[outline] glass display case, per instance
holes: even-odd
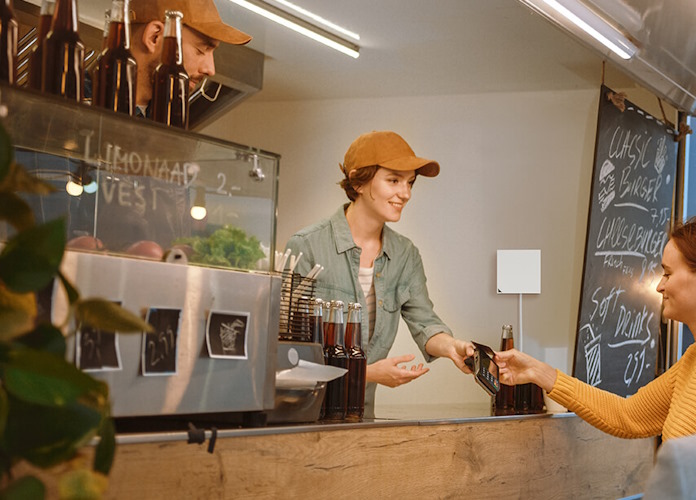
[[[38,222],[65,217],[69,243],[60,271],[76,285],[83,297],[101,297],[141,316],[155,328],[153,333],[128,334],[99,330],[86,325],[71,325],[76,334],[68,337],[68,358],[80,368],[109,383],[113,415],[122,419],[165,416],[246,415],[273,409],[279,320],[280,276],[270,271],[273,264],[279,155],[163,126],[145,119],[133,118],[20,89],[0,86],[0,112],[16,147],[16,161],[57,189],[49,195],[27,197]],[[61,325],[70,305],[56,283],[39,296],[39,308]]]
[[[66,217],[69,248],[145,257],[158,259],[173,248],[183,251],[191,263],[240,269],[269,270],[273,260],[279,155],[167,127],[150,121],[104,111],[27,91],[3,87],[0,101],[7,109],[5,124],[16,146],[16,159],[31,172],[54,185],[57,192],[41,197],[31,197],[30,202],[39,221]]]

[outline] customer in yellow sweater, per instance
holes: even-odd
[[[591,386],[565,374],[544,363],[516,350],[512,350],[496,353],[495,360],[500,369],[500,382],[511,385],[533,382],[547,391],[550,398],[572,411],[592,425],[605,432],[622,438],[638,438],[662,434],[663,440],[696,434],[696,344],[690,346],[680,360],[666,372],[628,398],[624,398]],[[696,332],[696,217],[685,223],[675,228],[663,252],[662,265],[664,274],[656,289],[663,295],[663,317],[685,323],[692,332]]]

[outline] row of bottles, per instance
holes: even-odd
[[[313,341],[324,346],[324,364],[347,369],[346,375],[328,382],[320,417],[325,420],[343,420],[357,422],[362,420],[364,412],[367,358],[362,348],[362,311],[360,303],[349,303],[347,317],[344,324],[344,303],[336,300],[324,303],[321,299],[314,299],[312,319]],[[328,320],[323,323],[323,304],[329,305]]]
[[[37,32],[37,41],[29,58],[28,86],[36,90],[56,95],[78,102],[83,102],[85,90],[85,46],[79,36],[77,0],[43,0]],[[113,0],[111,9],[107,11],[103,46],[92,72],[92,101],[94,105],[133,116],[136,108],[137,64],[130,50],[130,37],[129,0]],[[151,110],[151,116],[155,121],[184,129],[188,127],[189,78],[183,66],[182,35],[182,13],[175,11],[166,12],[161,62],[154,71]],[[13,85],[17,83],[17,40],[18,24],[12,8],[12,0],[0,0],[0,80]]]
[[[514,415],[539,413],[543,413],[544,409],[543,390],[535,384],[528,383],[514,386],[509,386],[504,384],[500,384],[500,388],[494,399],[494,406],[493,410],[495,415]],[[500,351],[504,351],[514,348],[513,330],[511,325],[503,325],[502,331]]]

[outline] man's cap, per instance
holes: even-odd
[[[155,20],[164,22],[166,10],[180,11],[183,15],[183,23],[197,31],[213,39],[230,44],[240,45],[248,43],[253,37],[223,22],[213,0],[132,0],[130,4],[130,10],[132,14],[131,22],[136,23],[148,23]]]
[[[348,177],[352,171],[366,167],[376,165],[393,170],[402,171],[415,170],[420,175],[431,177],[437,176],[440,170],[439,164],[434,161],[417,157],[411,148],[403,138],[394,132],[390,131],[373,131],[361,135],[351,144],[345,155],[343,164],[341,168]]]

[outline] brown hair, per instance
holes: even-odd
[[[355,201],[359,195],[357,189],[361,186],[369,182],[375,175],[377,171],[381,167],[377,165],[365,167],[356,169],[350,172],[350,176],[347,174],[344,179],[340,181],[340,185],[344,190],[350,201]]]
[[[685,261],[691,270],[696,272],[696,217],[692,217],[685,222],[681,224],[676,225],[672,231],[670,238],[675,244],[682,255]]]

